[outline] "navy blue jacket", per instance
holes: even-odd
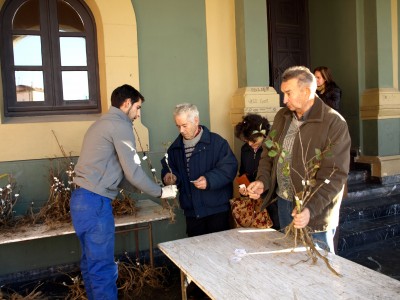
[[[188,177],[186,165],[186,159],[183,141],[183,137],[179,135],[176,140],[172,143],[167,152],[169,165],[173,173],[177,178],[177,185],[179,189],[179,199],[180,205],[187,217],[195,217],[200,218],[227,211],[231,208],[228,200],[232,198],[233,190],[233,181],[237,173],[238,163],[227,141],[217,134],[209,131],[205,126],[202,126],[203,132],[200,140],[196,145],[189,161],[190,174],[191,178]],[[200,176],[204,176],[207,181],[207,188],[203,190],[198,189],[189,181],[198,179]],[[164,158],[161,162],[163,166],[162,173],[162,179],[169,171]]]

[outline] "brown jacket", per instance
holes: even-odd
[[[301,125],[300,130],[295,139],[292,151],[292,159],[290,176],[296,193],[302,190],[302,180],[304,172],[304,166],[302,157],[306,155],[306,161],[315,155],[315,149],[324,150],[330,142],[332,146],[332,156],[324,158],[321,164],[321,167],[316,176],[317,187],[328,178],[334,168],[338,168],[330,179],[330,183],[322,185],[306,205],[310,212],[310,221],[308,225],[314,231],[323,231],[329,228],[335,228],[338,224],[340,204],[343,196],[343,192],[349,170],[351,141],[346,121],[338,112],[323,103],[321,99],[316,97],[313,105],[310,109],[309,114],[305,122]],[[265,188],[268,192],[264,201],[267,205],[273,201],[276,196],[277,181],[276,170],[278,159],[278,155],[274,158],[270,158],[264,145],[264,149],[259,163],[257,179],[263,182]],[[276,130],[277,134],[275,138],[281,146],[291,121],[293,113],[285,107],[280,110],[275,117],[271,131]]]

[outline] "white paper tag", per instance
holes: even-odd
[[[235,253],[236,256],[242,257],[246,255],[247,253],[245,249],[241,248],[239,249],[235,249],[234,253]]]
[[[241,248],[237,249],[236,250],[235,248],[234,253],[235,254],[230,257],[230,261],[234,262],[238,262],[241,261],[241,260],[247,253],[245,249]]]

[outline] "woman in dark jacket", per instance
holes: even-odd
[[[335,82],[332,77],[330,69],[324,66],[320,66],[314,69],[314,74],[316,78],[317,82],[317,94],[324,102],[326,104],[331,107],[337,111],[339,111],[339,105],[341,98],[342,91]]]
[[[244,116],[242,122],[239,122],[235,127],[235,136],[245,142],[241,148],[241,157],[239,171],[239,176],[246,175],[249,181],[252,182],[256,180],[257,172],[260,158],[263,150],[262,145],[268,135],[270,127],[269,121],[265,118],[256,114],[249,114]],[[276,201],[267,207],[267,210],[272,220],[274,229],[279,229],[279,222]],[[239,190],[242,195],[243,191]]]

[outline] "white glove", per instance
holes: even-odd
[[[161,198],[173,199],[176,198],[178,190],[176,185],[169,185],[162,187],[162,191]]]

